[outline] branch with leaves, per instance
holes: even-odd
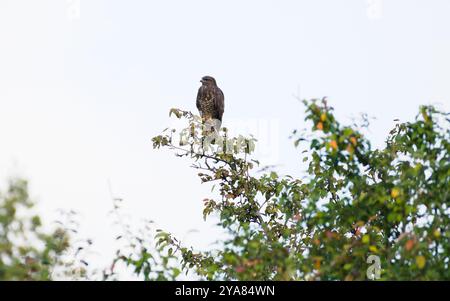
[[[222,137],[211,139],[217,143],[205,147],[201,119],[189,112],[174,109],[170,112],[180,119],[186,118],[189,126],[181,131],[179,140],[175,140],[176,129],[152,139],[155,148],[167,147],[178,152],[177,156],[189,156],[194,160],[193,167],[201,171],[198,175],[203,183],[210,183],[219,187],[219,197],[205,199],[204,217],[214,214],[220,218],[219,226],[226,230],[231,238],[223,240],[223,248],[209,253],[195,253],[178,245],[169,234],[164,245],[181,252],[182,268],[187,271],[193,271],[201,278],[220,280],[299,280],[303,279],[330,280],[366,280],[367,260],[368,255],[380,256],[382,263],[381,279],[448,279],[449,249],[449,144],[450,139],[448,114],[440,112],[433,107],[422,107],[414,122],[397,124],[388,136],[385,149],[372,149],[370,143],[355,126],[342,126],[335,118],[332,107],[324,100],[303,101],[306,108],[306,120],[313,124],[309,135],[293,132],[294,145],[301,149],[309,166],[304,178],[298,179],[288,176],[281,176],[272,171],[257,177],[252,169],[259,164],[252,156],[254,138],[228,138],[226,129],[222,129]]]

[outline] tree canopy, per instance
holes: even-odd
[[[323,100],[304,101],[307,122],[311,128],[306,131],[293,130],[291,139],[307,169],[302,178],[283,175],[271,170],[256,172],[259,162],[252,156],[258,141],[252,137],[230,137],[226,127],[218,133],[205,132],[200,118],[189,112],[172,108],[169,114],[186,122],[185,129],[167,129],[152,139],[154,148],[172,150],[176,156],[190,158],[201,182],[216,189],[205,197],[203,215],[205,219],[212,215],[218,218],[218,226],[228,233],[214,250],[203,251],[187,246],[170,233],[159,229],[152,240],[146,239],[150,230],[144,229],[141,234],[133,233],[128,246],[118,250],[113,264],[104,275],[104,280],[116,277],[115,265],[122,262],[131,267],[134,273],[146,280],[177,280],[183,272],[196,279],[221,280],[450,280],[449,263],[449,229],[450,131],[448,113],[441,112],[431,106],[422,106],[414,121],[396,124],[387,137],[384,149],[375,149],[357,126],[343,125],[336,119],[333,108]],[[24,218],[15,214],[17,207],[30,207],[26,184],[20,181],[11,183],[9,190],[0,196],[0,279],[51,279],[54,267],[62,264],[58,259],[68,248],[69,240],[66,231],[60,229],[51,235],[39,231],[40,221],[38,217]],[[42,246],[38,248],[25,243],[30,233]]]
[[[282,176],[273,171],[259,175],[253,171],[258,162],[250,157],[256,141],[252,138],[239,137],[230,139],[225,128],[213,144],[206,144],[198,118],[188,112],[172,110],[176,117],[187,119],[188,127],[181,132],[180,139],[176,139],[176,130],[172,129],[153,139],[154,147],[176,150],[178,156],[190,156],[202,182],[216,185],[219,189],[220,198],[204,199],[204,217],[214,214],[220,218],[219,225],[230,234],[223,242],[223,247],[213,251],[197,252],[183,245],[168,233],[162,231],[156,235],[159,251],[180,259],[183,271],[192,271],[201,278],[213,280],[362,280],[372,278],[387,280],[416,280],[449,279],[449,226],[450,132],[448,115],[430,106],[423,106],[413,122],[398,123],[387,136],[385,149],[373,149],[367,138],[355,127],[343,125],[336,120],[333,109],[324,100],[304,101],[307,122],[311,125],[310,133],[293,132],[294,144],[309,167],[305,176],[300,179],[288,175]],[[369,268],[378,259],[379,272]]]

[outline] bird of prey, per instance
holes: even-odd
[[[200,81],[202,84],[198,91],[196,105],[199,111],[202,118],[204,124],[212,126],[217,132],[220,128],[224,111],[224,95],[221,89],[217,85],[216,81],[213,77],[209,76],[204,76]]]

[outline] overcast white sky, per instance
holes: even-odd
[[[375,117],[369,134],[375,146],[381,146],[395,118],[405,121],[413,119],[420,104],[435,104],[448,111],[450,102],[450,0],[314,0],[179,1],[59,0],[0,0],[0,178],[4,180],[13,175],[22,175],[31,181],[32,193],[40,202],[39,210],[48,218],[54,218],[56,208],[73,209],[81,213],[84,233],[93,238],[101,255],[96,256],[96,264],[107,264],[113,254],[112,244],[114,237],[108,212],[112,208],[108,186],[110,180],[115,195],[125,199],[125,207],[135,221],[146,218],[155,220],[159,225],[198,247],[205,247],[219,236],[211,224],[202,221],[202,200],[210,195],[210,187],[201,184],[187,161],[178,159],[168,152],[152,150],[150,139],[170,124],[167,111],[172,107],[195,110],[195,99],[201,75],[214,75],[225,94],[226,106],[223,125],[250,131],[262,140],[258,151],[265,164],[281,164],[280,170],[293,174],[301,173],[300,159],[288,138],[291,129],[304,127],[302,106],[291,95],[299,93],[302,98],[327,97],[345,123],[363,111]],[[199,229],[199,233],[186,234],[189,229]]]

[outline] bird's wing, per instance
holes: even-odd
[[[198,92],[196,100],[196,105],[197,109],[201,112],[201,105],[200,103],[202,95],[202,88],[201,86],[198,90]]]
[[[217,87],[216,86],[215,93],[215,97],[214,101],[216,116],[214,116],[215,118],[220,120],[221,122],[224,111],[224,95],[221,89]]]

